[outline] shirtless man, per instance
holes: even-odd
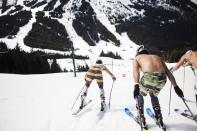
[[[197,51],[194,51],[190,50],[188,51],[184,54],[176,65],[169,70],[174,71],[178,69],[182,66],[192,65],[191,66],[191,68],[193,72],[195,77],[194,80],[194,88],[196,100],[197,103]]]
[[[184,96],[182,91],[178,86],[176,82],[174,77],[168,69],[166,65],[161,59],[159,56],[155,55],[149,54],[148,50],[143,47],[145,46],[141,46],[137,49],[137,53],[135,58],[133,62],[133,75],[135,84],[134,85],[134,97],[137,101],[136,108],[139,109],[139,115],[142,121],[142,123],[143,127],[147,127],[144,115],[144,101],[143,96],[147,96],[148,92],[151,98],[152,106],[154,110],[156,118],[158,122],[162,128],[166,128],[163,122],[162,117],[159,101],[157,97],[160,91],[164,86],[166,82],[168,77],[174,87],[174,89],[178,96],[182,98]],[[140,71],[142,71],[143,75],[140,80]]]
[[[186,65],[192,65],[193,68],[197,69],[197,51],[194,51],[190,50],[188,51],[183,55],[179,61],[175,66],[175,67],[172,68],[171,71],[174,71],[178,69],[179,68],[181,67],[179,66]]]
[[[104,66],[102,60],[98,59],[100,60],[97,60],[95,65],[90,68],[86,73],[85,78],[86,83],[85,86],[86,86],[83,92],[82,91],[81,100],[81,104],[80,109],[82,109],[84,107],[85,101],[87,95],[88,89],[90,86],[91,82],[95,79],[98,85],[100,90],[101,106],[101,111],[105,111],[104,110],[106,106],[105,99],[105,95],[103,87],[103,78],[102,71],[104,71],[110,75],[114,81],[116,80],[115,76],[109,71],[105,65]]]

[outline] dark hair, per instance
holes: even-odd
[[[148,54],[150,53],[146,50],[143,50],[137,53],[138,54]]]
[[[102,64],[103,63],[102,60],[98,59],[96,62],[96,64]]]
[[[137,51],[136,56],[142,54],[149,54],[149,51],[143,46],[145,45],[141,45],[141,47],[140,45],[136,51],[136,53]]]

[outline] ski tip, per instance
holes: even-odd
[[[180,110],[176,108],[175,110],[174,108],[174,111],[178,111]]]
[[[126,107],[126,108],[123,109],[126,111],[130,110]]]
[[[151,112],[151,110],[148,106],[148,108],[146,108],[146,112]]]

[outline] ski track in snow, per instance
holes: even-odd
[[[133,96],[133,91],[132,72],[130,62],[121,61],[123,65],[122,67],[113,67],[113,71],[117,79],[114,84],[111,100],[111,108],[104,113],[100,112],[100,104],[99,89],[95,81],[92,83],[88,91],[87,99],[92,99],[93,101],[83,110],[76,116],[72,115],[72,112],[78,108],[80,104],[80,100],[77,101],[72,111],[71,108],[77,96],[84,84],[84,73],[78,73],[76,78],[73,73],[58,73],[54,74],[30,75],[0,74],[1,85],[0,88],[0,130],[3,131],[80,131],[112,131],[129,130],[136,131],[141,129],[138,124],[124,113],[124,108],[127,107],[136,115],[135,103]],[[168,110],[170,85],[169,80],[160,93],[159,97],[164,121],[169,131],[196,131],[197,127],[196,123],[175,113],[173,110],[176,108],[186,109],[186,108],[182,101],[179,99],[172,88],[172,96],[170,117],[168,114]],[[190,68],[185,68],[185,79],[184,90],[183,87],[183,68],[182,68],[174,73],[176,79],[179,85],[183,90],[186,98],[194,101],[193,85],[194,81],[192,72]],[[108,105],[110,92],[112,85],[112,78],[104,72],[104,85],[107,107]],[[152,131],[156,131],[160,130],[155,124],[152,119],[148,117],[146,113],[145,114],[147,122]],[[149,96],[145,96],[145,107],[151,107],[151,104]],[[188,103],[189,106],[195,114],[197,113],[195,104]],[[107,66],[111,71],[112,69],[108,64]]]

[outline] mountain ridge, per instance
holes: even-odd
[[[95,46],[99,48],[100,43],[112,46],[116,51],[120,51],[122,46],[125,45],[125,41],[121,38],[123,33],[126,33],[129,39],[127,39],[128,45],[123,48],[129,48],[127,51],[131,48],[136,48],[138,45],[143,44],[148,47],[156,49],[160,51],[177,48],[184,47],[184,48],[193,47],[197,41],[197,31],[195,30],[197,27],[197,5],[189,0],[182,1],[178,0],[165,1],[161,0],[151,0],[147,1],[139,0],[126,0],[122,1],[118,0],[65,0],[31,0],[19,0],[13,1],[13,6],[10,0],[4,0],[0,5],[0,21],[1,25],[0,36],[0,40],[4,42],[9,46],[13,48],[13,43],[17,44],[17,42],[26,50],[30,50],[31,48],[48,50],[65,51],[71,49],[71,42],[77,49],[87,48],[86,51],[93,48]],[[21,37],[19,41],[16,39],[20,37],[19,31],[22,29],[26,30],[28,29],[22,27],[28,24],[29,32]],[[21,25],[21,20],[28,21]],[[23,11],[24,15],[19,14]],[[31,14],[27,15],[28,10]],[[32,22],[29,24],[30,18]],[[10,18],[12,20],[9,24]],[[15,24],[11,22],[16,21]]]

